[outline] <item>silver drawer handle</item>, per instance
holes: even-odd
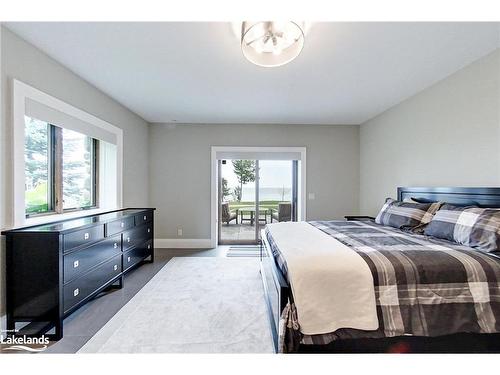
[[[127,242],[130,242],[130,237],[127,237]]]
[[[90,238],[90,234],[89,233],[85,233],[84,235],[84,239],[87,240]]]
[[[74,297],[78,296],[79,294],[79,288],[76,288],[73,292]]]
[[[151,245],[149,243],[147,247],[149,250],[151,247]]]
[[[118,268],[118,265],[114,265],[114,270],[115,272]]]
[[[147,232],[150,233],[151,229],[149,228],[148,227]]]
[[[131,261],[131,257],[128,257],[127,260],[129,263]]]
[[[74,261],[73,266],[75,268],[79,267],[79,260],[75,260],[77,261]]]
[[[123,229],[124,225],[124,222],[121,222],[121,226]]]
[[[146,221],[147,220],[147,216],[145,216],[147,215],[143,216],[143,220]]]
[[[116,243],[114,243],[113,247],[116,249],[118,246],[118,244]]]

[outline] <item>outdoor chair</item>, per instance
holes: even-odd
[[[228,225],[232,220],[236,220],[236,224],[238,224],[238,210],[235,211],[237,212],[231,212],[229,208],[229,203],[222,203],[221,206],[221,212],[222,222],[224,222]]]
[[[290,202],[283,202],[278,204],[278,207],[277,212],[273,210],[272,217],[273,218],[279,222],[287,221],[291,221],[291,217],[292,207]]]

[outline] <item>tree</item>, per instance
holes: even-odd
[[[240,185],[238,193],[235,189],[235,195],[237,192],[237,200],[241,202],[242,194],[242,189],[243,185],[249,182],[255,182],[255,161],[251,160],[232,160],[233,169],[236,176]]]
[[[229,187],[228,186],[228,181],[224,178],[222,178],[222,193],[223,199],[228,196],[231,195],[231,191]]]
[[[63,133],[63,160],[62,164],[63,170],[63,199],[66,205],[70,207],[81,207],[90,206],[91,202],[91,194],[92,190],[91,185],[91,152],[92,142],[91,138],[82,135],[74,132]]]
[[[26,211],[28,213],[43,212],[48,210],[48,194],[47,194],[49,179],[49,165],[48,158],[49,154],[48,149],[49,141],[49,127],[47,123],[27,117],[25,117],[25,186]]]
[[[26,124],[25,130],[26,134],[25,139],[25,161],[26,175],[31,181],[34,188],[40,183],[47,183],[48,177],[48,127],[47,123],[28,118],[29,123]]]
[[[236,186],[235,188],[234,186],[232,193],[233,199],[237,201],[241,201],[241,188],[240,186]]]

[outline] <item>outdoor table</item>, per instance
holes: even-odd
[[[256,207],[252,206],[247,206],[249,207],[242,207],[238,208],[238,212],[240,213],[240,221],[243,225],[243,220],[250,221],[251,226],[252,224],[253,226],[255,219]],[[270,222],[272,221],[272,208],[262,208],[262,206],[259,210],[259,214],[264,214],[264,218],[259,218],[260,221],[264,221],[267,225],[267,217],[269,214]],[[250,218],[244,218],[245,213],[246,214],[250,214]]]

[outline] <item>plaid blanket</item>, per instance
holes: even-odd
[[[287,343],[289,350],[296,347],[298,338],[305,344],[326,344],[336,339],[351,338],[371,338],[407,335],[426,336],[436,336],[462,332],[477,333],[491,333],[500,332],[500,257],[473,250],[471,248],[446,241],[409,233],[394,228],[382,226],[371,222],[353,221],[314,221],[310,224],[348,246],[358,253],[368,264],[374,279],[379,327],[378,331],[363,331],[351,329],[341,329],[331,333],[318,335],[298,335],[296,331],[290,333],[290,328],[297,327],[297,322],[288,321],[284,323],[289,329]],[[278,266],[286,276],[286,263],[270,233],[265,232]],[[292,302],[285,312],[285,321],[297,315]]]

